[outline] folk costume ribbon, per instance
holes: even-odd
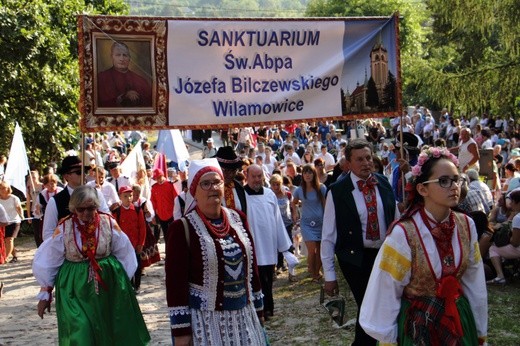
[[[236,207],[233,190],[235,186],[234,183],[235,182],[229,182],[231,183],[225,185],[224,190],[225,203],[227,208],[237,209],[236,208]]]
[[[442,271],[442,277],[455,274],[456,269],[453,249],[451,241],[453,236],[455,226],[454,215],[451,211],[447,221],[441,223],[437,223],[428,216],[423,207],[420,211],[421,218],[430,231],[435,241],[435,243],[441,259]]]
[[[380,236],[377,209],[376,186],[378,183],[374,176],[370,176],[366,181],[360,180],[357,181],[358,188],[363,194],[368,215],[367,220],[366,240],[379,240]]]
[[[99,283],[106,291],[108,288],[102,279],[100,273],[102,270],[95,258],[98,243],[100,220],[100,215],[96,212],[93,221],[89,223],[81,224],[76,214],[72,214],[72,219],[80,234],[82,245],[79,249],[75,231],[74,236],[75,242],[78,249],[89,261],[89,275],[88,282],[91,282],[93,278],[94,280],[96,294],[99,293]]]

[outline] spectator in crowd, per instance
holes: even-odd
[[[484,182],[480,181],[478,170],[470,169],[466,171],[467,176],[469,179],[469,190],[475,190],[480,191],[483,195],[486,204],[488,209],[488,211],[492,209],[494,204],[493,195],[490,188]]]
[[[299,224],[301,231],[308,253],[307,259],[308,261],[308,271],[313,281],[320,284],[322,277],[321,272],[321,257],[320,252],[321,238],[321,234],[323,222],[323,214],[325,202],[325,197],[327,189],[326,186],[320,183],[316,169],[311,165],[308,164],[303,167],[302,172],[303,180],[301,186],[294,191],[293,206],[301,205],[301,214],[298,221],[298,214],[293,214],[293,222]]]
[[[206,142],[206,146],[203,147],[202,152],[202,159],[207,158],[211,158],[215,156],[217,152],[217,150],[214,146],[214,141],[212,138],[208,138],[208,139]]]
[[[15,195],[14,195],[10,184],[6,181],[0,181],[0,203],[7,215],[7,224],[5,227],[5,237],[4,241],[5,245],[5,261],[12,255],[12,259],[8,262],[13,263],[18,262],[17,251],[14,245],[14,241],[17,237],[20,229],[21,221],[23,218],[23,212],[20,199]]]
[[[175,198],[174,205],[174,220],[180,219],[182,217],[190,210],[194,207],[193,197],[189,193],[188,184],[188,180],[183,180],[181,184],[182,189],[178,196]]]
[[[518,171],[515,166],[511,163],[507,163],[504,167],[504,173],[505,177],[504,178],[504,182],[502,186],[502,190],[504,191],[508,191],[508,188],[511,180],[520,176],[518,173]]]
[[[393,168],[392,173],[391,182],[396,199],[400,204],[401,210],[406,201],[405,190],[404,188],[406,180],[405,176],[409,171],[411,166],[416,165],[421,145],[420,138],[413,134],[409,133],[403,133],[402,138],[402,151],[401,148],[401,137],[398,133],[394,145],[394,149],[393,153],[397,156],[395,160],[396,164]]]
[[[116,191],[119,191],[120,187],[127,186],[131,187],[132,186],[132,182],[130,178],[122,174],[121,166],[119,161],[112,161],[107,164],[108,169],[110,173],[110,177],[106,180],[110,183],[115,187]]]
[[[290,239],[293,239],[292,230],[294,225],[293,216],[298,214],[297,209],[293,203],[293,196],[291,191],[283,185],[283,177],[279,174],[273,174],[269,181],[270,187],[277,197],[279,209],[288,235]],[[284,263],[283,253],[278,253],[277,271],[287,269]],[[296,275],[294,271],[289,272],[289,282],[297,282]]]
[[[38,231],[39,235],[34,235],[43,242],[43,236],[42,232],[46,207],[51,197],[55,196],[55,195],[64,189],[58,185],[59,180],[57,175],[53,174],[46,174],[42,179],[43,190],[39,193],[38,198],[38,203],[39,209],[37,212],[41,215],[42,219],[40,223],[40,228]]]
[[[300,185],[302,181],[302,175],[297,172],[297,168],[295,163],[291,161],[287,161],[285,169],[283,174],[291,178],[292,184],[295,186],[300,186]]]
[[[488,205],[481,190],[471,189],[469,186],[469,179],[466,173],[460,173],[461,183],[461,192],[458,207],[459,210],[469,215],[470,213],[478,211],[482,212],[488,216],[490,209]]]
[[[269,146],[265,146],[265,156],[263,164],[267,167],[269,174],[272,174],[274,169],[278,168],[279,164],[275,156],[272,155],[272,150]]]
[[[8,224],[9,222],[9,218],[6,211],[4,207],[0,204],[0,265],[6,263],[7,258],[6,256],[5,235],[5,228]],[[4,282],[0,281],[0,299],[1,297],[3,287],[3,283]]]
[[[426,116],[425,121],[425,123],[422,134],[422,138],[424,142],[424,144],[429,145],[433,144],[433,135],[435,124],[431,116]]]
[[[467,172],[468,169],[473,169],[478,172],[480,169],[479,163],[480,155],[477,144],[473,138],[471,138],[471,134],[469,128],[463,128],[460,132],[460,141],[458,146],[450,148],[450,151],[454,152],[458,152],[459,168],[461,172]]]
[[[44,241],[41,237],[41,217],[39,201],[38,197],[40,193],[43,189],[43,185],[40,179],[39,173],[35,170],[31,170],[30,173],[26,188],[26,197],[27,195],[26,206],[27,214],[28,218],[27,222],[32,225],[34,239],[37,247]]]
[[[493,149],[493,144],[491,138],[490,130],[486,129],[482,129],[481,133],[483,140],[482,145],[481,143],[480,148],[484,150],[489,149]]]
[[[332,175],[332,179],[334,183],[346,177],[349,171],[348,161],[346,159],[343,155],[338,161],[337,165],[336,165]]]
[[[332,171],[336,163],[334,157],[327,150],[326,146],[322,146],[320,150],[321,150],[320,154],[317,155],[317,158],[321,158],[324,162],[324,167],[326,171]]]
[[[286,165],[288,161],[292,161],[295,165],[301,165],[301,160],[297,153],[295,151],[294,147],[290,144],[289,144],[284,147],[285,151],[284,158],[284,162]]]
[[[2,154],[1,156],[0,154],[0,180],[3,180],[7,163],[7,159],[6,155]]]
[[[110,210],[114,210],[116,208],[120,205],[120,200],[117,192],[114,185],[109,182],[105,179],[106,175],[104,168],[100,167],[96,167],[95,170],[96,174],[95,175],[95,180],[89,182],[85,184],[93,187],[100,190]]]
[[[327,172],[324,160],[319,157],[314,160],[314,165],[319,183],[324,185],[328,188],[334,181],[334,178],[332,173]],[[302,183],[303,185],[303,180]]]
[[[168,227],[173,220],[174,208],[174,200],[178,194],[178,192],[174,184],[166,179],[163,171],[159,169],[154,169],[153,179],[157,182],[151,186],[151,200],[156,216],[156,222],[160,225],[158,231],[162,230],[164,241],[168,242]],[[157,242],[159,240],[160,234],[155,234]]]
[[[488,282],[494,284],[505,284],[506,282],[505,274],[502,265],[503,259],[515,259],[520,258],[520,191],[515,190],[508,195],[511,209],[515,215],[512,220],[511,231],[508,244],[499,247],[497,244],[493,244],[489,249],[489,256],[492,264],[497,274],[496,277]]]
[[[507,205],[506,200],[507,193],[503,193],[499,199],[498,198],[497,204],[491,211],[489,215],[489,221],[490,225],[493,229],[498,230],[503,223],[509,221],[514,216],[511,208]]]

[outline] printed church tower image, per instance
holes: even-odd
[[[388,80],[388,53],[386,49],[380,41],[373,47],[370,53],[370,67],[372,79],[373,79],[375,84],[379,99],[383,99],[384,89]]]
[[[367,69],[365,66],[365,77],[363,83],[357,82],[356,88],[351,92],[348,90],[342,90],[345,114],[357,114],[379,112],[391,111],[395,108],[396,100],[396,81],[395,77],[389,69],[388,52],[383,44],[379,35],[377,41],[373,46],[368,55],[370,60],[370,78],[367,74]]]

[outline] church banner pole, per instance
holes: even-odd
[[[399,133],[400,139],[399,138],[400,144],[400,154],[401,160],[405,159],[404,151],[403,126],[403,112],[401,112],[400,119],[400,129]],[[405,175],[401,168],[400,170],[401,178],[401,184],[403,200],[402,202],[405,209],[406,209],[407,205],[406,196],[406,192],[405,188],[406,186]]]
[[[86,152],[85,154],[85,134],[82,130],[81,132],[81,140],[80,149],[81,169],[81,184],[82,186],[85,182],[85,168],[84,165]]]

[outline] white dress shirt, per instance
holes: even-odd
[[[337,231],[335,207],[331,191],[327,195],[324,213],[322,230],[321,251],[321,257],[325,281],[336,281],[336,276],[334,264],[335,256],[335,247],[337,239]],[[357,181],[362,180],[351,172],[350,178],[348,176],[343,179],[352,179],[353,184],[355,188],[352,193],[356,206],[359,206],[357,210],[361,222],[363,242],[365,248],[380,248],[385,238],[387,229],[384,212],[382,206],[382,200],[379,191],[376,186],[376,194],[378,209],[378,217],[380,236],[380,240],[366,240],[366,231],[368,214],[363,193],[359,189],[357,185]],[[399,218],[400,214],[396,204],[395,219]]]

